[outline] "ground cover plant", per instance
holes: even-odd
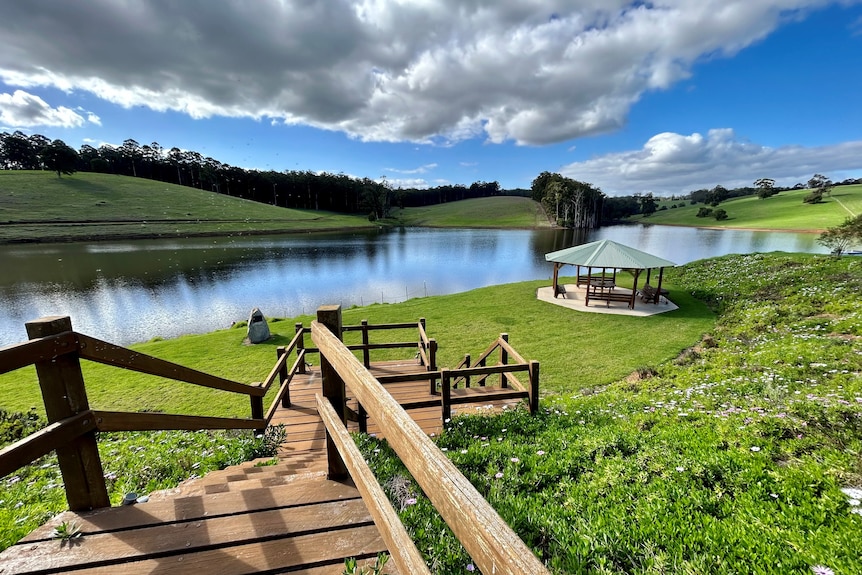
[[[437,443],[554,573],[862,573],[862,462],[862,262],[857,258],[776,254],[733,256],[694,263],[672,272],[671,280],[708,302],[720,315],[714,330],[671,362],[644,365],[622,380],[589,387],[575,386],[566,393],[543,403],[540,415],[531,417],[521,410],[495,417],[458,417],[451,421]],[[475,568],[385,443],[360,435],[358,442],[431,566],[439,573],[456,573]]]
[[[260,233],[279,233],[293,231],[336,230],[352,227],[368,227],[368,221],[362,217],[324,212],[281,208],[225,195],[141,178],[95,173],[78,173],[71,177],[58,178],[52,172],[1,170],[0,178],[0,243],[43,241],[91,241],[95,239],[174,237]]]
[[[788,190],[766,199],[750,196],[736,198],[722,202],[716,209],[725,209],[728,218],[718,221],[713,217],[697,217],[698,210],[704,208],[704,204],[693,205],[681,200],[674,202],[678,207],[673,209],[660,210],[647,217],[637,216],[630,218],[632,222],[675,225],[774,230],[801,230],[822,231],[840,224],[847,218],[862,213],[862,185],[835,186],[829,196],[823,196],[823,202],[818,204],[806,204],[802,201],[812,190]]]

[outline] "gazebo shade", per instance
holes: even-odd
[[[669,267],[675,267],[675,263],[628,246],[623,245],[610,240],[597,241],[545,254],[546,261],[561,264],[567,264],[585,267],[625,269],[645,269]]]

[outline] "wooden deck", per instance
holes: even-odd
[[[0,573],[57,573],[71,571],[84,574],[191,573],[205,572],[210,574],[289,573],[308,575],[341,575],[346,557],[370,558],[387,549],[352,481],[331,481],[326,478],[325,431],[316,409],[315,394],[320,392],[320,369],[316,366],[308,374],[295,378],[291,385],[291,408],[280,408],[272,423],[285,425],[287,436],[281,447],[278,465],[257,467],[249,463],[208,474],[169,491],[153,494],[149,502],[88,512],[64,512],[0,555]],[[439,396],[430,396],[427,380],[385,385],[387,389],[400,404],[439,401]],[[442,426],[440,405],[408,411],[428,435],[440,433]],[[424,369],[415,361],[377,363],[371,370],[375,375],[417,373]],[[459,406],[458,412],[491,412],[518,401],[501,400]],[[52,537],[52,530],[62,522],[78,525],[83,535],[66,542]],[[375,422],[369,420],[368,432],[380,434]],[[391,562],[386,573],[397,573]],[[358,430],[356,423],[350,423],[349,430]]]

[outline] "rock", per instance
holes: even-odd
[[[271,337],[270,330],[263,314],[258,308],[254,308],[251,312],[248,323],[248,337],[249,343],[254,344],[263,342],[267,340]]]

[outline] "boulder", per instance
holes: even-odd
[[[248,340],[251,344],[255,344],[263,342],[267,340],[271,337],[270,330],[263,314],[258,308],[254,308],[251,312],[248,322]]]

